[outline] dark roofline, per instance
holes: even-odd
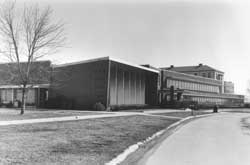
[[[169,70],[177,68],[177,69],[180,68],[188,67],[193,68],[198,68],[204,66],[211,68],[207,70],[202,70],[205,71],[216,71],[224,74],[226,72],[223,72],[212,67],[207,65],[199,64],[200,65],[190,66],[176,66],[172,65],[169,67],[160,67],[160,69],[167,70]],[[196,72],[194,71],[181,71],[184,72]],[[176,72],[178,72],[177,70]]]
[[[135,64],[122,60],[107,56],[107,57],[96,58],[87,60],[80,61],[68,63],[56,65],[53,65],[53,68],[57,68],[70,66],[75,65],[81,64],[94,62],[98,61],[109,60],[115,62],[116,62],[130,66],[144,70],[146,70],[152,72],[159,73],[159,71],[154,69],[149,68]]]
[[[215,69],[210,69],[212,70],[203,70],[199,72],[206,71],[214,71],[219,72],[224,74],[226,72],[223,72],[219,70]],[[196,72],[194,71],[181,71],[184,72]]]

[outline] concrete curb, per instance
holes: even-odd
[[[160,136],[166,132],[170,129],[178,125],[179,125],[185,121],[196,118],[204,117],[213,115],[211,114],[207,114],[203,115],[191,116],[181,119],[181,120],[176,122],[172,124],[166,128],[157,132],[151,136],[146,139],[147,140],[142,141],[130,146],[126,149],[125,149],[123,153],[120,154],[116,157],[110,161],[104,164],[107,165],[117,165],[124,161],[128,156],[138,150],[140,146],[142,146],[151,141]]]

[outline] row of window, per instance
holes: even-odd
[[[203,77],[210,78],[215,78],[212,76],[214,76],[212,72],[203,72],[198,74],[196,71],[195,73],[192,73],[196,76],[198,76],[198,75]],[[215,76],[216,80],[223,80],[223,75],[219,73],[215,73]]]
[[[197,101],[199,103],[213,103],[214,105],[214,103],[222,105],[226,103],[228,100],[229,99],[217,98],[212,98],[198,97],[192,97],[192,99],[191,97],[192,101]]]
[[[175,88],[191,90],[199,91],[210,92],[219,93],[219,87],[217,86],[202,84],[191,82],[187,82],[178,80],[174,80],[168,79],[166,83],[167,83],[167,88],[171,88],[169,87],[174,86]]]
[[[20,89],[1,89],[0,92],[0,101],[3,103],[7,103],[17,100],[21,101],[22,97],[22,90]],[[26,99],[26,103],[32,104],[35,103],[35,90],[33,89],[29,89],[27,92]]]
[[[190,101],[190,99],[193,101],[195,101],[199,103],[206,104],[216,104],[220,105],[231,104],[237,103],[239,104],[243,103],[243,100],[237,99],[239,100],[234,99],[218,98],[214,98],[198,97],[188,97]]]
[[[206,73],[208,72],[204,72],[200,75],[203,77],[212,78],[212,73],[210,72]],[[195,76],[198,76],[198,73],[194,73]]]

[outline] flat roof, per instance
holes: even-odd
[[[171,65],[170,67],[163,67],[162,69],[175,71],[178,72],[195,72],[210,71],[214,71],[222,73],[225,73],[221,71],[207,65],[199,64],[200,65],[192,66],[175,66]]]
[[[159,71],[154,69],[149,68],[128,62],[124,60],[122,60],[115,58],[107,56],[107,57],[96,58],[92,59],[86,60],[75,62],[68,63],[56,65],[53,65],[54,68],[63,67],[75,65],[80,64],[95,62],[97,61],[108,60],[116,62],[130,66],[144,70],[146,70],[152,72],[159,73]]]

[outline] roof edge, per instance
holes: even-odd
[[[85,60],[77,62],[66,63],[64,64],[54,65],[51,67],[56,68],[57,68],[69,66],[80,64],[95,62],[99,61],[108,60],[116,62],[127,65],[137,68],[153,72],[158,73],[159,73],[159,71],[154,69],[149,68],[141,66],[137,64],[135,64],[122,60],[115,58],[112,57],[112,58],[108,56],[104,57],[96,58],[93,59]]]
[[[132,62],[127,62],[127,61],[115,58],[111,57],[113,58],[110,58],[110,60],[116,62],[127,65],[137,68],[149,71],[157,73],[159,73],[159,71],[154,69],[149,68],[136,64],[130,63]]]
[[[49,88],[50,84],[29,84],[28,83],[27,88]],[[0,89],[4,89],[15,88],[21,88],[24,86],[22,85],[0,85]]]
[[[74,62],[67,63],[63,64],[56,64],[51,67],[55,68],[63,67],[70,66],[80,64],[88,63],[100,61],[105,60],[109,60],[109,59],[108,55],[107,57],[103,57],[91,59],[85,60]]]
[[[160,69],[169,70],[176,68],[189,67],[193,67],[191,68],[196,67],[200,67],[198,66],[174,66],[174,68],[168,67],[160,67]],[[219,72],[225,74],[225,72],[219,70],[214,68],[215,67],[212,67],[208,65],[202,65],[207,67],[210,69],[204,70],[202,71],[214,71]],[[175,71],[178,72],[197,72],[195,71]],[[196,71],[199,72],[203,72],[201,71]]]

